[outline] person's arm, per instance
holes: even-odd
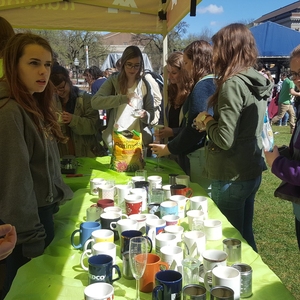
[[[10,225],[11,224],[3,224],[5,225],[0,225],[0,260],[2,260],[9,256],[13,250],[16,244],[17,238],[15,227]]]
[[[239,125],[239,121],[243,107],[243,100],[244,94],[243,90],[238,81],[230,80],[229,84],[228,81],[224,83],[219,95],[218,104],[218,111],[219,117],[218,121],[214,120],[213,118],[209,117],[204,121],[206,125],[206,131],[210,140],[214,142],[217,146],[224,150],[227,150],[231,148],[235,140],[236,136],[236,130]]]
[[[193,128],[192,125],[194,118],[196,118],[199,112],[205,111],[207,108],[207,104],[209,97],[215,92],[215,87],[212,80],[207,79],[202,81],[201,81],[196,85],[186,101],[189,101],[188,116],[186,125],[173,140],[168,143],[168,147],[169,151],[173,154],[179,154],[188,153],[197,149],[197,145],[203,143],[207,132],[200,132]]]
[[[101,86],[97,93],[92,97],[91,103],[91,107],[96,110],[101,109],[107,109],[116,108],[120,106],[122,104],[129,103],[129,99],[128,99],[127,95],[124,95],[116,94],[117,88],[118,90],[117,77],[119,75],[111,75]]]
[[[33,147],[34,143],[40,141],[40,135],[37,131],[33,122],[29,121],[29,117],[24,111],[17,107],[14,101],[9,101],[0,111],[0,169],[3,175],[0,181],[0,221],[11,224],[16,228],[18,239],[17,243],[23,245],[23,255],[30,258],[43,254],[45,242],[44,241],[46,236],[44,227],[40,222],[38,211],[38,204],[34,190],[34,184],[31,173],[30,154],[33,150],[28,147]]]
[[[300,92],[295,91],[294,88],[291,88],[290,90],[290,94],[293,96],[300,97]]]
[[[97,110],[92,109],[91,105],[91,101],[92,95],[87,93],[83,93],[85,94],[82,97],[83,102],[81,105],[83,110],[81,114],[80,115],[74,114],[72,115],[72,119],[70,123],[68,125],[72,130],[75,133],[79,135],[91,135],[96,134],[96,126],[99,119],[99,114]],[[80,97],[79,98],[75,101],[79,101]],[[76,109],[75,107],[75,111],[76,113]],[[78,105],[77,103],[76,106]]]
[[[291,160],[283,156],[281,156],[276,145],[274,147],[272,152],[266,152],[265,150],[265,155],[267,163],[271,168],[272,173],[282,180],[289,183],[293,185],[300,186],[300,161],[295,160]]]

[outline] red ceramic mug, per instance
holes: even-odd
[[[97,202],[97,206],[102,208],[103,209],[107,207],[114,206],[114,200],[110,199],[99,199]]]
[[[175,185],[171,185],[170,188],[171,195],[182,195],[188,198],[192,196],[193,194],[193,190],[185,185],[181,184],[173,184]]]

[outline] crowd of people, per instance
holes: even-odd
[[[300,96],[295,87],[300,90],[300,47],[294,49],[290,60],[291,74],[283,80],[279,98],[279,113],[271,120],[274,124],[288,112],[292,136],[289,157],[282,156],[275,145],[273,152],[264,152],[261,135],[265,113],[274,85],[270,77],[261,75],[256,69],[258,55],[254,38],[249,29],[241,24],[231,24],[223,28],[212,37],[212,45],[204,40],[193,41],[184,50],[171,53],[166,60],[168,76],[167,88],[168,96],[163,106],[163,96],[157,84],[150,74],[145,76],[143,58],[140,48],[132,45],[125,49],[116,69],[109,74],[94,66],[85,70],[84,75],[90,91],[83,91],[72,83],[68,70],[53,61],[53,51],[46,39],[31,33],[15,33],[10,24],[0,16],[0,167],[2,174],[0,184],[0,258],[6,265],[6,275],[1,300],[9,290],[18,269],[32,258],[41,255],[54,238],[54,216],[65,201],[72,199],[73,191],[61,180],[60,159],[66,155],[90,157],[104,156],[113,151],[113,130],[135,130],[142,133],[143,144],[159,157],[166,156],[176,160],[191,180],[203,186],[221,211],[255,251],[257,250],[252,227],[255,197],[261,183],[262,175],[268,164],[275,175],[283,180],[281,198],[293,201],[297,238],[300,249],[300,200],[298,190],[298,169],[300,171],[300,152],[299,127],[291,103],[291,96]],[[99,110],[106,110],[108,123],[105,129],[100,129]],[[165,144],[152,143],[154,134],[165,140]],[[153,134],[153,126],[160,123],[166,126]],[[162,123],[161,110],[166,117]]]

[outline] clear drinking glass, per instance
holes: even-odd
[[[160,161],[160,159],[157,155],[157,164],[155,168],[154,169],[155,171],[159,171],[158,172],[163,170],[164,169],[160,167],[159,163]],[[154,133],[160,132],[159,131],[159,130],[164,128],[164,125],[154,125]],[[154,135],[154,139],[153,143],[156,144],[160,144],[160,138]]]
[[[129,250],[129,260],[131,271],[133,276],[136,280],[136,298],[134,299],[140,300],[140,279],[143,275],[147,264],[148,246],[147,239],[144,237],[134,237],[130,239]]]

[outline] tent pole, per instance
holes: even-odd
[[[168,122],[166,116],[166,108],[168,100],[168,93],[167,89],[168,85],[168,76],[166,60],[168,55],[168,43],[167,24],[167,20],[164,20],[163,23],[163,68],[163,73],[164,85],[163,96],[164,102],[163,100],[164,105],[163,109],[164,119],[164,126],[168,126]],[[167,143],[167,139],[163,142]]]

